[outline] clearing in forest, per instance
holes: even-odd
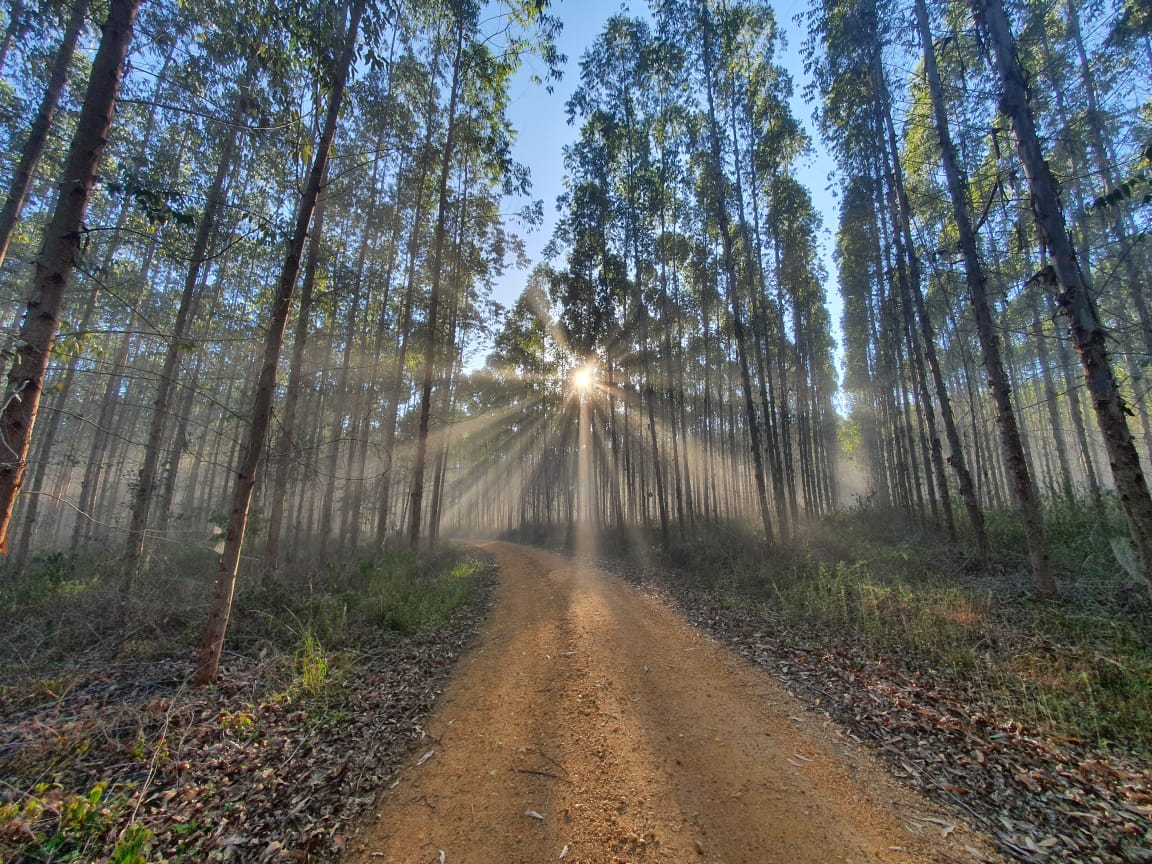
[[[359,864],[515,864],[525,862],[699,861],[738,864],[971,860],[968,845],[983,845],[968,828],[941,832],[932,805],[899,787],[855,744],[821,715],[805,708],[778,684],[702,635],[664,604],[590,565],[544,551],[495,542],[486,547],[500,563],[501,581],[491,618],[478,645],[465,658],[427,726],[427,743],[382,799],[378,821],[365,825],[350,857]]]

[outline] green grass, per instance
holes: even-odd
[[[372,639],[385,638],[444,625],[455,609],[468,599],[479,578],[489,571],[490,566],[456,547],[447,547],[431,558],[417,557],[408,551],[392,551],[376,557],[356,559],[330,564],[324,571],[265,586],[251,585],[239,592],[235,605],[241,623],[236,629],[236,639],[264,641],[285,650],[299,650],[311,639],[336,651]]]
[[[93,854],[107,848],[108,835],[127,811],[130,799],[121,791],[110,791],[102,781],[83,794],[70,793],[57,784],[38,784],[17,800],[0,806],[0,851],[9,845],[28,859],[78,864],[93,860]],[[144,864],[147,860],[153,832],[131,819],[117,834],[108,862],[112,864]]]
[[[802,537],[767,554],[761,542],[740,528],[721,526],[673,549],[669,559],[685,580],[723,606],[764,610],[785,629],[780,638],[831,644],[843,639],[874,655],[956,676],[1000,711],[1061,736],[1080,738],[1102,746],[1120,745],[1146,752],[1152,749],[1152,606],[1147,585],[1133,578],[1123,519],[1114,502],[1105,501],[1102,514],[1090,502],[1049,501],[1046,517],[1053,564],[1061,591],[1055,599],[1041,601],[1032,596],[1022,531],[1012,510],[987,513],[994,558],[988,568],[979,568],[968,536],[953,545],[941,531],[912,527],[903,513],[869,507],[833,514],[806,528]]]
[[[121,592],[113,555],[74,560],[56,554],[35,559],[22,576],[0,581],[0,705],[37,711],[50,718],[61,708],[61,721],[0,756],[0,859],[140,864],[156,858],[151,830],[136,821],[133,806],[138,786],[107,784],[91,771],[102,759],[123,766],[138,782],[167,757],[155,709],[147,702],[110,702],[105,711],[84,713],[83,687],[90,687],[94,670],[109,668],[122,679],[138,666],[178,670],[195,652],[207,615],[215,569],[214,556],[193,550],[170,556],[154,555],[131,597]],[[216,717],[220,734],[242,744],[261,734],[259,716],[264,704],[293,705],[318,730],[358,709],[339,685],[368,652],[405,634],[444,627],[492,567],[460,548],[447,547],[431,558],[400,552],[285,570],[274,583],[262,584],[255,572],[241,573],[226,649],[241,671],[231,684],[242,688]],[[183,685],[166,680],[156,693]],[[71,722],[71,707],[79,707],[81,719]]]

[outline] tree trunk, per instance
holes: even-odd
[[[410,501],[409,544],[413,551],[418,550],[421,528],[424,477],[427,454],[432,393],[436,362],[438,319],[441,289],[442,266],[448,207],[448,182],[451,166],[456,128],[456,114],[461,85],[464,38],[464,21],[462,17],[457,22],[456,46],[452,69],[452,78],[446,123],[446,136],[443,148],[438,190],[439,200],[431,263],[431,282],[423,356],[424,367],[419,412],[419,421]]]
[[[309,242],[299,304],[279,439],[276,447],[268,530],[265,549],[263,579],[267,581],[274,579],[280,558],[280,545],[288,492],[289,471],[295,444],[298,409],[309,333],[316,270],[319,262],[320,249],[327,199],[324,194],[317,201]]]
[[[415,199],[411,229],[408,236],[405,291],[402,304],[397,353],[385,417],[382,424],[384,431],[383,459],[384,463],[381,474],[375,541],[377,552],[383,549],[387,538],[390,520],[394,469],[394,448],[401,393],[403,386],[411,333],[421,224],[424,213],[424,189],[431,166],[433,125],[436,114],[436,88],[430,85],[424,112],[425,132],[413,194]],[[431,67],[438,68],[442,41],[438,37]],[[397,195],[397,207],[401,200]]]
[[[1012,122],[1020,159],[1028,180],[1034,218],[1050,252],[1050,263],[1038,276],[1054,293],[1058,309],[1068,320],[1070,331],[1082,365],[1112,469],[1113,479],[1127,519],[1131,540],[1146,579],[1152,584],[1152,500],[1126,419],[1127,410],[1114,377],[1106,342],[1107,338],[1070,241],[1056,183],[1045,160],[1028,101],[1024,75],[1017,58],[1015,40],[1000,0],[973,0],[975,15],[988,35],[1002,86],[1000,109]]]
[[[10,7],[9,23],[0,42],[0,74],[5,67],[8,54],[15,39],[23,27],[24,21],[25,6],[22,0],[12,0]]]
[[[61,193],[45,233],[28,296],[27,308],[10,371],[4,405],[0,410],[0,443],[4,444],[0,464],[0,551],[5,551],[13,507],[24,479],[31,436],[42,392],[43,381],[57,334],[65,291],[72,276],[83,237],[83,220],[112,124],[114,106],[140,0],[111,0],[108,13],[62,176]]]
[[[146,530],[156,483],[156,475],[162,453],[164,434],[168,413],[180,366],[180,358],[187,332],[198,305],[201,273],[206,263],[209,243],[215,228],[218,212],[223,202],[224,188],[235,158],[238,131],[248,110],[250,79],[250,71],[241,85],[233,115],[225,133],[215,177],[207,195],[204,211],[200,219],[185,278],[179,306],[160,375],[145,446],[144,460],[139,471],[132,508],[132,514],[121,564],[121,588],[126,594],[133,589],[143,556]]]
[[[64,87],[79,36],[84,26],[89,0],[74,0],[75,4],[67,24],[51,70],[45,92],[23,148],[20,159],[11,180],[6,201],[0,213],[0,266],[4,262],[14,228],[18,221],[49,133],[55,110]]]
[[[916,13],[925,50],[925,63],[928,74],[936,125],[942,152],[942,160],[957,225],[971,303],[975,313],[978,335],[998,413],[997,417],[1004,454],[1013,483],[1027,541],[1035,588],[1041,596],[1054,595],[1056,588],[1052,574],[1041,509],[1027,465],[998,340],[986,291],[984,270],[979,258],[975,232],[970,221],[967,186],[952,141],[931,39],[925,1],[917,0]]]
[[[335,68],[322,133],[317,143],[308,179],[297,208],[293,230],[276,288],[252,412],[252,421],[243,445],[234,488],[232,506],[225,535],[210,614],[199,657],[195,678],[200,685],[215,682],[229,617],[256,474],[271,418],[276,376],[283,339],[308,230],[327,166],[341,105],[354,56],[359,27],[367,0],[353,0],[344,47]]]
[[[991,553],[983,510],[980,505],[970,471],[967,466],[959,433],[937,355],[935,334],[922,289],[919,258],[914,255],[913,278],[910,288],[920,326],[924,350],[933,381],[949,446],[948,462],[957,476],[959,493],[963,501],[976,539],[978,560],[985,566],[989,562]],[[933,105],[935,106],[940,84],[931,32],[923,0],[917,0],[916,13],[924,55],[925,70],[933,93]],[[900,208],[903,215],[906,243],[912,244],[910,205],[901,179],[897,184]],[[890,152],[895,140],[895,129],[892,121],[890,107],[886,104],[885,119]],[[900,172],[899,162],[895,161],[895,171]],[[893,151],[893,160],[898,160],[898,155]]]
[[[736,284],[737,277],[724,186],[726,182],[723,174],[719,127],[716,116],[713,88],[712,29],[711,15],[702,0],[698,5],[703,47],[703,70],[707,97],[711,168],[715,213],[721,238],[728,303],[733,317],[733,333],[735,339],[753,460],[753,466],[760,516],[766,542],[772,543],[774,539],[763,466],[763,451],[749,368],[746,339]]]
[[[1071,498],[1073,493],[1073,482],[1064,431],[1059,416],[1058,394],[1053,377],[1053,371],[1047,342],[1048,336],[1044,333],[1036,296],[1034,292],[1030,298],[1033,326],[1037,345],[1039,372],[1042,382],[1045,403],[1060,471],[1059,487],[1066,498]]]

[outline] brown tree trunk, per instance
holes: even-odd
[[[425,208],[424,190],[431,167],[432,146],[436,111],[436,88],[430,84],[424,112],[425,129],[416,182],[413,188],[414,203],[412,221],[408,239],[405,290],[402,302],[399,341],[385,416],[383,421],[384,441],[382,456],[384,464],[381,472],[375,540],[376,550],[381,551],[386,543],[390,522],[395,461],[394,456],[396,430],[412,327],[413,310],[421,225]],[[431,68],[438,68],[442,42],[441,38],[436,38]]]
[[[766,541],[771,544],[774,539],[763,466],[763,451],[749,368],[748,349],[737,289],[736,267],[724,188],[726,181],[723,175],[719,125],[716,117],[712,78],[713,73],[712,42],[713,37],[711,16],[704,2],[699,2],[698,13],[702,32],[703,72],[707,97],[711,167],[715,215],[718,221],[724,261],[724,274],[727,296],[733,319],[733,332],[736,346],[753,462],[753,467],[759,513]]]
[[[0,213],[0,266],[5,259],[14,228],[17,223],[46,143],[57,104],[67,80],[68,73],[79,36],[83,29],[89,0],[76,0],[72,10],[52,67],[45,92],[23,148],[20,159],[10,182],[7,199]]]
[[[999,109],[1011,120],[1022,165],[1028,181],[1034,218],[1050,252],[1050,264],[1038,275],[1054,293],[1058,309],[1068,319],[1072,340],[1078,352],[1111,464],[1113,479],[1128,522],[1130,535],[1146,579],[1152,583],[1152,500],[1126,419],[1127,410],[1114,377],[1106,342],[1107,338],[1070,241],[1056,183],[1045,160],[1028,100],[1024,74],[1017,58],[1015,40],[1000,0],[973,0],[974,11],[989,40],[1003,89]]]
[[[16,37],[24,25],[25,6],[22,0],[13,0],[10,6],[10,15],[8,25],[0,42],[0,73],[4,69],[8,54]]]
[[[200,219],[185,278],[179,306],[161,371],[153,406],[143,461],[138,475],[132,508],[132,514],[121,564],[121,585],[124,592],[133,590],[143,556],[145,538],[170,405],[180,366],[180,356],[190,324],[198,306],[201,272],[207,260],[208,248],[224,193],[225,184],[233,166],[239,129],[248,110],[250,79],[250,72],[245,74],[234,111],[223,140],[215,177],[207,195],[204,211]]]
[[[252,421],[242,449],[209,618],[198,661],[195,679],[200,685],[215,682],[232,603],[240,557],[256,475],[270,422],[276,376],[283,339],[308,230],[327,167],[340,109],[352,65],[359,28],[367,0],[353,0],[344,47],[334,70],[322,134],[318,140],[307,182],[297,208],[293,230],[276,288],[252,411]]]
[[[311,327],[311,314],[316,272],[319,260],[327,196],[321,195],[317,202],[309,240],[305,272],[303,277],[281,425],[281,432],[274,455],[272,491],[262,579],[274,580],[280,557],[280,546],[287,502],[289,471],[295,445],[297,418],[309,332]]]
[[[6,551],[8,530],[15,501],[23,483],[30,440],[42,392],[43,381],[57,334],[65,291],[72,276],[83,237],[83,220],[112,124],[114,106],[140,0],[111,0],[76,128],[63,171],[60,194],[37,259],[19,339],[9,374],[4,404],[0,412],[0,551]]]
[[[1073,482],[1064,431],[1059,416],[1059,404],[1058,394],[1053,377],[1053,371],[1047,341],[1048,337],[1043,329],[1036,297],[1034,292],[1030,298],[1034,330],[1037,347],[1037,355],[1044,394],[1044,399],[1059,467],[1060,473],[1059,485],[1065,497],[1071,498],[1073,494]]]
[[[432,392],[437,357],[438,323],[441,288],[443,253],[448,213],[448,181],[451,168],[456,130],[456,112],[461,86],[465,20],[461,17],[457,22],[455,56],[453,61],[451,89],[447,111],[446,130],[438,188],[439,199],[436,225],[433,242],[429,304],[425,326],[423,382],[421,386],[418,428],[409,513],[409,543],[412,550],[418,550],[421,530],[424,478],[429,432]]]
[[[921,34],[943,164],[958,230],[971,302],[976,319],[978,336],[997,409],[997,419],[1005,458],[1012,480],[1025,531],[1036,591],[1045,596],[1055,593],[1056,587],[1052,574],[1041,509],[1027,465],[1007,377],[1002,361],[990,303],[987,297],[984,270],[978,254],[976,236],[970,220],[967,185],[953,145],[933,49],[925,0],[917,0],[916,12]]]
[[[982,564],[988,564],[991,553],[983,510],[980,505],[970,471],[967,466],[959,433],[937,355],[935,334],[924,297],[920,276],[920,261],[913,253],[912,282],[910,288],[920,326],[926,360],[933,379],[949,449],[947,461],[957,476],[959,493],[964,503],[977,544],[977,555]],[[935,80],[938,89],[939,79],[931,33],[926,13],[918,1],[916,11],[921,40],[924,47],[926,73],[930,81]],[[904,226],[906,243],[912,244],[910,208],[902,178],[898,178],[897,188]],[[886,104],[885,116],[889,149],[897,161],[898,157],[892,149],[895,139],[895,129],[892,121],[890,107]],[[899,164],[896,160],[895,171],[900,172]]]

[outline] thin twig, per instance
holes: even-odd
[[[534,775],[546,777],[558,780],[567,783],[571,785],[572,780],[549,772],[530,769],[511,769],[515,772],[518,773]]]

